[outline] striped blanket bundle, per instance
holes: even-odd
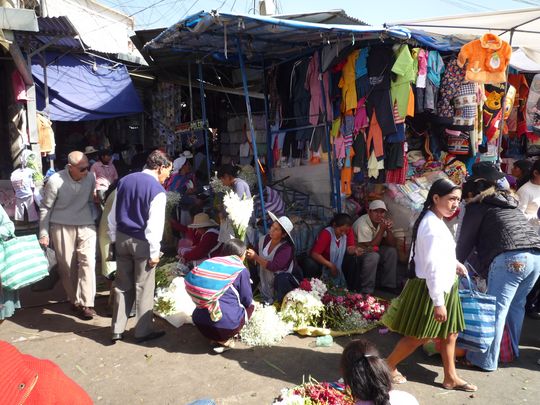
[[[190,295],[197,308],[207,309],[213,322],[219,321],[222,317],[221,309],[219,303],[219,298],[223,295],[236,279],[240,273],[245,267],[241,259],[236,256],[228,256],[224,257],[217,257],[206,260],[191,270],[185,277],[186,292]]]

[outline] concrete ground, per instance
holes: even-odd
[[[310,376],[319,381],[333,381],[339,378],[339,360],[342,349],[352,339],[347,337],[337,338],[332,347],[319,348],[313,347],[315,339],[290,335],[277,346],[269,348],[252,348],[237,344],[237,348],[220,355],[210,354],[208,343],[193,326],[187,325],[177,329],[158,319],[157,326],[167,331],[166,337],[140,345],[135,344],[132,334],[128,331],[125,340],[114,345],[110,344],[110,318],[104,317],[108,294],[102,293],[96,300],[96,309],[100,316],[91,321],[82,321],[75,317],[66,302],[54,303],[62,294],[58,284],[54,291],[42,293],[23,292],[22,299],[26,306],[0,326],[0,339],[13,343],[22,352],[54,361],[89,393],[97,404],[173,404],[182,405],[199,398],[212,398],[220,405],[244,404],[249,405],[270,404],[282,388],[297,385]],[[509,366],[505,366],[492,373],[461,368],[460,373],[465,379],[478,385],[480,390],[474,394],[444,390],[438,386],[442,379],[441,361],[438,356],[428,357],[419,350],[399,368],[410,381],[398,387],[415,395],[421,404],[502,404],[537,403],[540,396],[540,366],[536,363],[540,356],[540,322],[526,319],[521,342],[521,357]],[[393,334],[380,335],[376,329],[362,336],[376,343],[383,355],[387,355],[400,336]]]

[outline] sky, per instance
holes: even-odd
[[[351,16],[373,25],[384,23],[432,17],[524,8],[536,6],[540,8],[540,0],[391,0],[381,0],[378,7],[373,7],[368,5],[378,2],[371,0],[277,0],[278,10],[282,13],[294,13],[312,11],[321,11],[331,9],[342,9]],[[135,18],[136,30],[140,30],[170,26],[186,16],[202,10],[207,11],[217,9],[223,12],[234,12],[248,14],[253,14],[254,0],[97,0],[98,2],[120,11]],[[255,1],[258,11],[258,0]]]

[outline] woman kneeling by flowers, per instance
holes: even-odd
[[[220,354],[234,345],[232,338],[241,330],[247,320],[251,317],[254,307],[249,273],[243,263],[246,252],[246,245],[238,239],[231,239],[223,245],[221,257],[217,257],[206,260],[192,270],[185,278],[186,290],[191,297],[197,307],[192,316],[193,321],[201,333],[215,344],[214,351]]]

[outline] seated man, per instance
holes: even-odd
[[[360,217],[354,222],[353,227],[356,239],[359,245],[366,248],[366,252],[361,258],[362,266],[355,283],[354,289],[362,293],[373,293],[377,280],[381,287],[391,290],[395,290],[397,286],[397,267],[398,255],[396,247],[396,241],[392,232],[393,222],[386,217],[387,209],[385,203],[381,200],[374,200],[369,205],[368,213]]]

